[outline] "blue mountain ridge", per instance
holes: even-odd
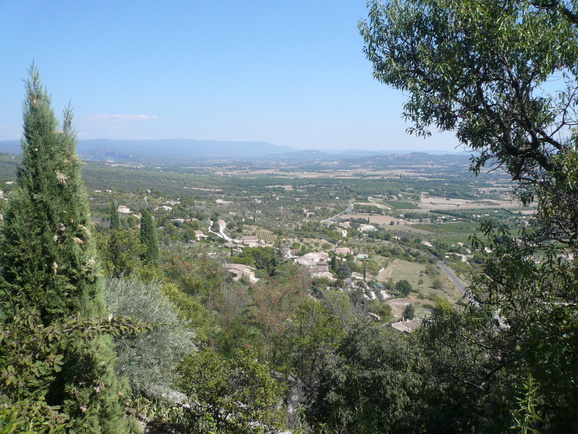
[[[357,149],[335,150],[306,150],[298,149],[287,146],[279,146],[267,142],[202,140],[182,139],[140,140],[94,139],[90,140],[78,140],[77,149],[80,158],[86,161],[104,162],[135,163],[139,162],[146,163],[185,163],[197,160],[224,159],[251,159],[258,158],[286,160],[306,160],[342,158],[346,159],[393,154],[406,154],[410,151],[373,151]],[[21,145],[19,140],[0,141],[0,152],[11,154],[21,154]]]

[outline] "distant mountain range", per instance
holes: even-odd
[[[219,141],[207,140],[174,139],[154,140],[122,140],[94,139],[94,140],[78,140],[77,150],[80,158],[87,161],[127,163],[188,163],[196,160],[227,159],[265,159],[292,160],[331,159],[340,158],[347,159],[395,153],[384,151],[349,150],[322,151],[302,150],[284,146],[279,146],[265,142]],[[20,140],[0,141],[0,152],[12,154],[19,154],[21,150]]]

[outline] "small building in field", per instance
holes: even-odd
[[[208,238],[208,236],[204,234],[201,230],[195,230],[194,232],[197,240],[203,240]]]

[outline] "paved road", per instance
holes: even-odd
[[[475,306],[480,307],[478,302],[473,299],[467,292],[465,286],[453,272],[453,271],[446,266],[443,262],[438,260],[437,264],[444,272],[454,283],[468,300]]]
[[[346,209],[346,210],[334,216],[327,219],[321,220],[320,223],[328,223],[339,217],[344,214],[348,214],[352,212],[353,208],[354,201],[353,200],[349,201],[347,208]]]
[[[465,286],[458,278],[453,272],[453,271],[446,266],[443,262],[438,260],[437,264],[444,272],[455,284],[461,292],[465,295],[466,295],[466,290]]]
[[[449,277],[451,281],[455,284],[465,297],[467,297],[470,302],[479,307],[479,304],[467,293],[465,284],[453,273],[454,272],[441,261],[437,259],[437,264],[442,271]],[[437,258],[432,254],[417,248],[409,247],[390,241],[385,241],[383,242],[390,244],[398,246],[418,252],[422,253],[430,258]]]

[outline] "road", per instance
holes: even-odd
[[[453,271],[446,266],[443,262],[438,260],[437,264],[444,272],[454,283],[463,294],[475,307],[480,307],[479,303],[470,296],[466,290],[465,286],[453,272]]]
[[[448,266],[431,253],[413,247],[409,247],[390,241],[385,241],[383,242],[397,246],[419,252],[429,257],[430,259],[435,258],[437,259],[437,264],[441,270],[445,273],[456,286],[465,297],[473,304],[479,308],[479,305],[468,293],[465,285],[461,281],[453,272]]]
[[[320,221],[320,223],[329,223],[331,222],[342,215],[351,213],[353,209],[354,204],[354,200],[350,200],[346,209],[346,210],[334,216]]]
[[[227,236],[224,232],[224,230],[225,226],[219,225],[219,231],[217,232],[215,232],[212,230],[213,222],[212,220],[209,220],[210,223],[208,231],[224,239],[228,242],[232,242],[234,240],[233,239]]]
[[[454,283],[463,294],[467,296],[465,285],[463,284],[453,272],[453,271],[446,266],[443,262],[438,260],[437,264],[444,272]]]
[[[392,208],[386,205],[377,202],[373,199],[374,198],[368,197],[368,201],[374,205],[378,208],[388,210],[392,210]]]

